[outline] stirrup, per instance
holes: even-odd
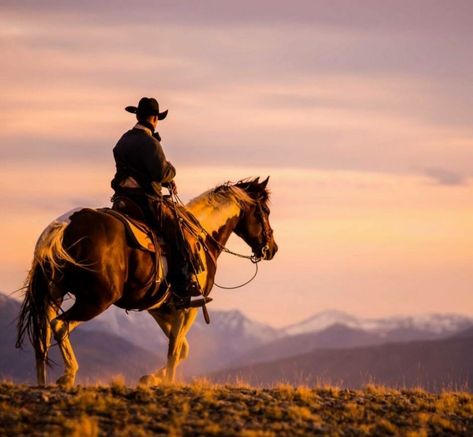
[[[213,300],[213,299],[208,297],[204,297],[199,299],[191,300],[190,297],[186,297],[182,298],[178,296],[174,295],[173,297],[174,301],[174,305],[176,309],[181,309],[198,308],[202,307]]]
[[[191,308],[197,308],[202,307],[208,303],[210,303],[213,299],[209,297],[204,297],[199,299],[193,300],[191,300],[190,305]]]

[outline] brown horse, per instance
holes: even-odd
[[[52,223],[43,231],[36,245],[33,264],[27,279],[24,300],[18,323],[17,348],[21,346],[27,334],[35,348],[38,385],[44,385],[46,381],[47,354],[53,335],[58,344],[65,364],[64,374],[57,380],[58,384],[69,386],[74,384],[78,366],[70,341],[70,333],[81,323],[92,319],[114,304],[122,308],[146,309],[146,293],[149,288],[149,279],[155,268],[154,256],[149,252],[131,247],[128,243],[124,224],[115,217],[97,210],[83,209],[71,215],[67,214]],[[207,295],[213,286],[216,269],[216,260],[233,231],[250,246],[255,257],[270,260],[278,250],[269,221],[267,178],[264,182],[254,179],[231,184],[224,184],[204,193],[187,204],[187,208],[201,222],[201,238],[205,240],[200,253],[205,269],[197,276],[202,288]],[[169,339],[167,365],[151,375],[142,376],[140,383],[153,384],[164,378],[168,381],[174,381],[176,368],[180,360],[187,358],[189,351],[186,335],[197,315],[197,309],[176,309],[171,302],[166,301],[158,307],[154,306],[148,310]],[[67,310],[59,315],[64,296],[68,293],[75,295],[75,303]]]

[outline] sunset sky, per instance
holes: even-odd
[[[271,176],[272,203],[271,221],[280,250],[273,261],[262,264],[256,281],[239,291],[212,290],[214,309],[239,309],[250,317],[278,326],[292,323],[329,308],[369,317],[437,312],[473,313],[473,1],[379,0],[340,1],[304,0],[225,1],[219,0],[119,1],[1,1],[0,6],[0,290],[7,294],[20,286],[28,269],[37,235],[53,218],[76,206],[108,206],[114,167],[112,149],[121,134],[132,126],[135,119],[122,108],[136,104],[141,96],[155,96],[169,115],[159,128],[167,156],[177,168],[177,185],[185,201],[217,184],[250,176]],[[253,273],[250,263],[222,255],[217,280],[225,286],[245,282]],[[235,237],[228,246],[249,253],[249,249]]]

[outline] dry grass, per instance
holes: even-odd
[[[152,388],[140,387],[128,388],[118,377],[110,386],[76,387],[65,391],[53,386],[42,389],[7,383],[0,384],[0,435],[59,435],[96,437],[101,435],[132,436],[166,435],[170,436],[211,435],[254,437],[296,435],[398,435],[415,436],[438,435],[473,435],[473,395],[459,392],[429,393],[422,390],[392,390],[385,387],[371,386],[359,391],[328,387],[311,388],[302,386],[294,387],[284,384],[268,389],[246,386],[213,385],[204,379],[189,385],[164,385]]]

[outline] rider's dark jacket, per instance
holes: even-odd
[[[131,177],[147,192],[151,194],[161,194],[161,185],[172,181],[176,174],[176,170],[166,158],[160,143],[149,128],[138,123],[135,127],[125,133],[120,139],[114,148],[113,152],[116,164],[116,173],[112,182],[112,187],[116,192],[124,182]]]

